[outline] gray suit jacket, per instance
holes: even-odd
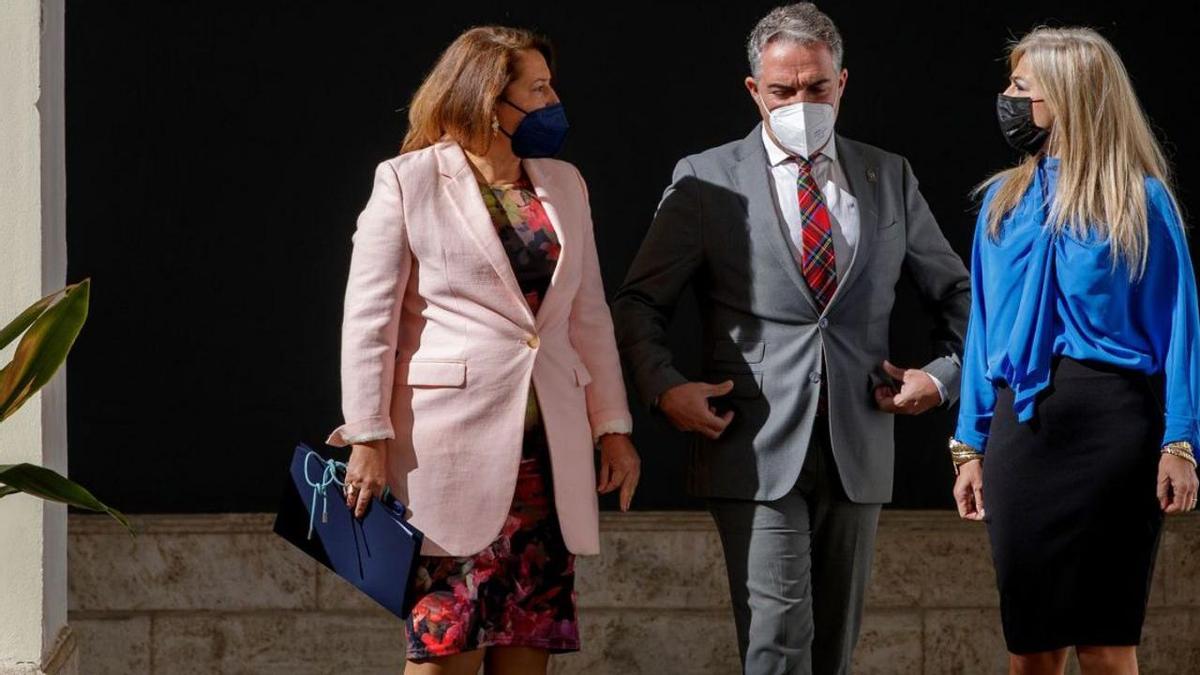
[[[619,348],[643,400],[650,406],[665,389],[688,381],[674,366],[666,335],[673,309],[689,282],[698,296],[702,326],[703,380],[715,383],[731,378],[735,388],[719,405],[734,409],[734,420],[717,441],[696,435],[690,465],[690,489],[696,496],[765,500],[779,499],[794,486],[803,465],[816,412],[820,381],[826,377],[833,451],[847,496],[859,503],[881,503],[891,500],[894,462],[893,416],[877,409],[872,391],[882,381],[880,364],[888,355],[889,320],[902,267],[910,272],[935,319],[933,348],[938,357],[923,368],[946,385],[951,402],[957,399],[960,357],[970,303],[968,271],[946,241],[919,190],[909,163],[903,157],[838,136],[838,156],[859,206],[861,233],[851,266],[824,313],[819,313],[789,246],[786,227],[778,207],[759,126],[745,138],[681,160],[613,307]]]

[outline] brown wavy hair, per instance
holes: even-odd
[[[470,28],[453,41],[442,54],[413,97],[408,108],[409,127],[401,148],[401,154],[422,149],[444,140],[452,140],[475,154],[484,154],[491,143],[496,104],[503,92],[516,76],[517,54],[525,50],[535,50],[542,54],[553,72],[553,47],[547,39],[528,30],[501,26],[487,26]]]

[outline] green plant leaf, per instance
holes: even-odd
[[[17,346],[11,363],[0,370],[0,422],[12,415],[26,401],[52,378],[67,356],[86,319],[90,292],[90,279],[63,289],[28,327]]]
[[[85,488],[52,470],[29,463],[22,463],[13,465],[0,465],[0,496],[18,491],[37,497],[89,510],[108,514],[123,525],[131,534],[135,533],[126,516],[100,501]]]
[[[0,329],[0,349],[4,348],[29,327],[56,298],[64,292],[60,290],[43,298],[28,308],[7,325]]]

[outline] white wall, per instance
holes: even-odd
[[[0,324],[7,322],[34,300],[65,284],[66,259],[65,226],[64,92],[64,0],[3,0],[0,4]],[[0,672],[40,670],[66,622],[66,512],[63,506],[47,504],[22,494],[0,499],[0,646]],[[28,461],[66,471],[65,384],[61,377],[0,427],[0,465]],[[1,356],[7,361],[11,346]]]

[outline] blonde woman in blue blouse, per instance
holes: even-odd
[[[986,180],[971,262],[973,300],[963,364],[959,420],[951,451],[958,475],[954,491],[961,517],[987,522],[1000,595],[1002,620],[1012,673],[1063,673],[1069,648],[1075,647],[1083,673],[1137,673],[1136,656],[1164,513],[1180,513],[1196,507],[1197,481],[1193,449],[1198,442],[1197,408],[1200,403],[1200,324],[1192,264],[1165,157],[1152,133],[1114,47],[1092,29],[1039,29],[1027,35],[1010,52],[1011,83],[996,103],[1005,138],[1029,155],[1017,166]]]

